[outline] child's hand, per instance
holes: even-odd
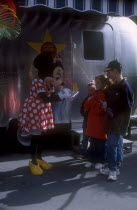
[[[91,99],[92,97],[93,99],[93,96],[89,96],[87,100],[90,101]]]
[[[102,105],[102,107],[105,111],[107,108],[107,102],[103,102]]]

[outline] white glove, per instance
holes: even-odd
[[[58,92],[58,96],[59,96],[61,100],[66,99],[70,97],[71,97],[72,93],[72,91],[70,89],[66,88],[63,89]]]
[[[75,98],[79,93],[79,91],[75,92],[77,91],[72,91],[71,93],[71,97],[70,97],[65,100],[69,101],[73,101]]]

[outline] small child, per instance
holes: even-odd
[[[80,110],[80,112],[83,117],[83,127],[82,125],[83,131],[83,137],[80,147],[80,154],[79,158],[81,159],[85,157],[87,154],[87,150],[88,146],[89,136],[86,136],[85,131],[86,133],[87,122],[88,112],[84,110],[84,106],[85,102],[91,98],[93,94],[96,89],[95,85],[95,81],[93,80],[89,83],[88,83],[87,87],[88,91],[88,95],[84,100],[82,103]]]
[[[102,168],[104,166],[105,156],[105,151],[107,136],[105,129],[105,120],[106,114],[104,110],[102,108],[100,104],[100,102],[105,102],[106,100],[104,91],[108,84],[108,80],[104,75],[100,75],[95,78],[96,88],[96,90],[93,95],[90,99],[86,101],[84,105],[85,111],[88,111],[87,127],[86,131],[86,135],[91,137],[91,162],[95,164],[95,168],[98,169]]]

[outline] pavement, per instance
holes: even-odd
[[[0,210],[72,210],[114,210],[118,209],[123,210],[135,210],[137,205],[137,136],[133,130],[132,140],[134,141],[132,153],[126,154],[125,157],[124,163],[121,168],[121,173],[118,177],[117,181],[113,182],[108,181],[106,177],[100,174],[98,170],[86,167],[87,161],[81,161],[76,158],[71,150],[57,150],[45,152],[43,155],[45,160],[46,160],[54,165],[53,169],[45,171],[44,175],[40,176],[35,176],[31,175],[28,166],[28,164],[30,157],[28,153],[9,153],[1,155],[0,160]]]

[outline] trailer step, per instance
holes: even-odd
[[[137,115],[131,115],[130,120],[130,126],[137,126]]]
[[[73,149],[75,147],[79,147],[82,140],[83,134],[83,129],[79,128],[75,128],[77,129],[71,129],[71,141],[73,142],[71,142]]]
[[[123,148],[125,153],[129,153],[132,152],[132,147],[133,141],[129,140],[124,138],[123,141]]]

